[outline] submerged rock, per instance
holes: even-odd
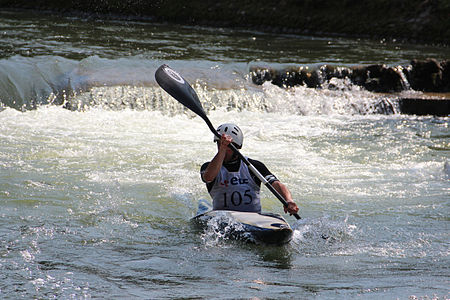
[[[402,68],[387,67],[384,65],[375,65],[367,67],[368,78],[366,80],[363,85],[366,89],[370,91],[387,93],[388,92],[399,92],[404,89],[403,80],[401,73]]]
[[[422,61],[414,60],[411,62],[412,68],[408,75],[408,79],[412,88],[415,90],[427,92],[437,92],[441,90],[442,82],[442,69],[441,65],[437,60],[433,59],[427,59],[429,60]]]

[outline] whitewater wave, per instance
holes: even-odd
[[[15,56],[8,59],[0,60],[0,107],[11,107],[23,111],[50,104],[63,106],[72,110],[85,110],[95,106],[115,110],[130,109],[159,111],[170,114],[183,113],[187,110],[163,91],[156,83],[153,73],[162,62],[135,58],[107,59],[93,56],[77,61],[60,57],[44,56],[29,58]],[[207,112],[221,108],[225,110],[278,112],[302,115],[339,114],[388,114],[397,112],[395,105],[387,97],[372,93],[351,84],[348,80],[335,78],[329,82],[330,88],[313,89],[301,86],[284,89],[266,82],[262,85],[252,84],[247,64],[219,64],[211,62],[175,62],[170,62],[192,85],[198,94]]]

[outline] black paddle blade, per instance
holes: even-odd
[[[186,80],[179,74],[168,66],[169,65],[164,64],[159,67],[155,73],[155,77],[158,84],[169,94],[182,104],[204,119],[205,119],[206,115],[198,97],[196,93]]]
[[[220,136],[211,123],[206,114],[195,91],[183,77],[178,73],[169,67],[168,65],[164,64],[159,67],[155,73],[155,78],[157,82],[162,88],[179,102],[202,118],[205,121],[212,133],[219,137]]]

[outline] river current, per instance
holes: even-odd
[[[134,20],[99,20],[86,17],[62,16],[34,12],[2,11],[0,15],[0,254],[0,298],[5,299],[80,299],[84,298],[135,299],[195,298],[206,299],[311,299],[446,299],[450,298],[449,241],[450,151],[449,117],[415,116],[376,113],[374,106],[383,95],[368,92],[343,80],[333,82],[334,88],[313,89],[301,86],[283,89],[269,83],[257,86],[252,83],[249,72],[250,66],[333,65],[377,64],[406,65],[413,58],[449,59],[450,49],[386,41],[285,35],[244,30],[181,26]],[[281,247],[247,244],[229,240],[211,231],[200,232],[191,226],[189,219],[195,215],[198,199],[209,197],[199,175],[200,165],[215,155],[213,137],[203,120],[190,113],[157,86],[153,72],[163,63],[169,64],[192,84],[214,125],[232,121],[240,126],[245,136],[242,152],[247,156],[263,161],[274,174],[288,186],[300,208],[301,220],[285,215],[295,232],[290,244]],[[264,186],[262,192],[262,210],[284,214],[281,205]],[[405,90],[408,95],[421,93]]]

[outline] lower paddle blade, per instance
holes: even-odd
[[[157,82],[162,88],[179,102],[185,106],[204,119],[207,117],[196,93],[186,80],[179,74],[168,66],[165,64],[160,66],[157,70],[155,74],[155,78]]]

